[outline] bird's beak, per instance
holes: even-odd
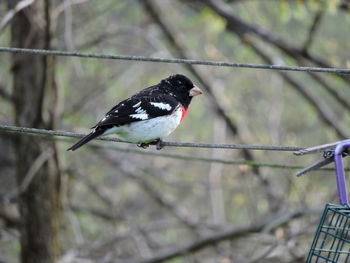
[[[189,95],[192,96],[196,96],[202,94],[202,90],[196,86],[195,86],[189,91]]]

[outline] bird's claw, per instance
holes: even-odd
[[[150,145],[155,145],[157,150],[161,150],[164,146],[162,144],[162,140],[160,139],[158,139],[150,143],[143,143],[137,144],[137,146],[143,148],[143,149],[147,149],[149,146]]]
[[[141,144],[137,144],[137,146],[143,148],[143,149],[147,149],[149,146],[149,144],[147,143],[139,143]]]
[[[161,150],[164,146],[162,144],[162,140],[160,139],[158,139],[156,143],[156,148],[157,150]]]

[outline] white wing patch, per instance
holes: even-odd
[[[147,120],[148,118],[148,114],[146,113],[139,113],[137,114],[131,114],[130,117],[137,119],[143,120]]]
[[[140,107],[135,110],[136,112],[137,113],[142,114],[146,113],[147,114],[146,110],[145,110]]]
[[[155,102],[150,102],[150,104],[160,109],[164,110],[171,111],[172,107],[168,104],[167,103]]]
[[[146,110],[145,110],[140,107],[139,107],[135,110],[136,112],[136,114],[131,114],[130,117],[142,120],[145,120],[149,118],[148,114],[147,114]]]
[[[139,102],[134,105],[133,104],[133,108],[136,108],[140,106],[141,102],[142,101]]]

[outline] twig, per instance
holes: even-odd
[[[251,25],[245,22],[234,15],[229,6],[222,1],[218,0],[215,1],[211,0],[206,0],[200,1],[196,0],[200,3],[202,3],[211,8],[215,12],[222,17],[227,21],[227,27],[235,31],[239,31],[241,35],[249,34],[253,34],[261,39],[266,42],[276,47],[284,53],[295,59],[299,57],[311,62],[320,67],[331,67],[328,63],[321,59],[304,52],[299,47],[293,46],[279,38],[275,35],[267,30],[257,25]],[[348,83],[350,82],[349,76],[345,75],[337,75],[341,78]]]
[[[11,191],[11,192],[7,194],[3,197],[6,201],[10,201],[15,198],[17,197],[25,191],[28,187],[36,174],[47,160],[53,155],[53,151],[49,149],[42,152],[41,153],[36,159],[33,163],[28,171],[24,177],[24,178],[19,186]]]
[[[15,7],[8,12],[3,18],[0,23],[0,33],[8,24],[13,17],[19,12],[25,8],[29,6],[34,3],[35,0],[23,0],[19,2],[18,2]]]
[[[316,33],[318,28],[320,25],[323,15],[323,11],[321,8],[316,14],[315,16],[312,24],[309,31],[308,37],[305,42],[302,48],[302,51],[306,53],[308,53],[308,50],[312,43],[314,39],[315,33]]]
[[[203,3],[213,9],[219,15],[226,19],[228,23],[228,30],[236,34],[242,41],[250,46],[256,54],[257,54],[267,63],[272,62],[272,59],[260,48],[255,44],[251,38],[246,38],[245,36],[246,32],[255,33],[264,39],[273,44],[291,56],[296,55],[292,53],[296,51],[297,55],[302,52],[285,46],[287,45],[284,43],[280,43],[280,41],[274,36],[260,28],[259,29],[246,24],[233,15],[226,7],[224,3],[220,1],[205,0]],[[316,99],[312,95],[306,88],[285,72],[278,72],[282,78],[294,88],[315,108],[321,119],[326,125],[332,127],[336,132],[340,138],[347,138],[347,133],[342,130],[341,128],[332,116],[330,111]]]
[[[9,101],[13,101],[13,96],[9,93],[7,92],[3,86],[0,86],[0,97],[1,97],[6,100]]]
[[[304,86],[285,72],[278,72],[278,74],[307,100],[314,108],[317,112],[323,122],[328,126],[335,130],[338,136],[342,139],[344,139],[348,137],[346,132],[342,129],[336,121],[336,117],[335,119],[330,111],[325,105],[320,103]],[[265,61],[272,61],[262,49],[258,48],[254,43],[250,41],[246,41],[253,50]]]
[[[193,242],[178,248],[161,253],[156,256],[152,258],[138,261],[132,261],[129,263],[157,263],[172,259],[179,256],[183,256],[184,254],[193,253],[197,251],[222,241],[236,239],[245,236],[249,234],[256,233],[262,231],[266,225],[268,225],[271,220],[268,220],[256,223],[246,226],[236,227],[232,227],[222,231],[212,234]],[[304,211],[302,210],[291,212],[289,216],[283,215],[287,220],[280,220],[280,224],[276,224],[275,228],[293,219],[300,217],[304,215]],[[272,221],[278,221],[280,216],[276,216]]]
[[[104,159],[115,165],[118,165],[119,167],[126,176],[134,180],[154,201],[164,208],[170,212],[182,223],[190,228],[190,229],[195,231],[197,227],[197,222],[195,221],[186,214],[179,210],[176,204],[165,198],[155,189],[152,186],[148,181],[144,179],[145,176],[139,175],[135,173],[130,172],[122,168],[116,160],[110,157],[110,155],[104,154]]]

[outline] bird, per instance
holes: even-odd
[[[186,116],[190,104],[193,97],[202,94],[202,90],[195,85],[189,78],[181,74],[174,74],[162,80],[157,84],[144,89],[131,96],[131,97],[120,102],[108,111],[100,121],[93,127],[91,133],[84,137],[66,151],[74,151],[95,138],[99,136],[115,133],[117,137],[127,142],[136,143],[139,147],[146,148],[153,143],[159,151],[162,147],[162,139],[172,133]]]

